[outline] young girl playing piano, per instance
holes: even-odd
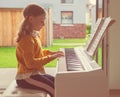
[[[40,38],[39,37],[39,33],[40,29],[44,26],[44,23],[46,15],[45,10],[41,7],[37,5],[33,4],[31,4],[24,8],[23,13],[24,19],[18,33],[16,51],[16,55],[18,63],[18,67],[17,71],[16,80],[18,86],[23,88],[36,89],[37,89],[45,91],[51,95],[51,97],[54,97],[54,77],[50,75],[45,73],[44,66],[45,65],[49,62],[59,57],[64,56],[63,52],[59,51],[55,52],[53,52],[49,50],[43,50],[41,44]]]

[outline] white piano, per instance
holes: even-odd
[[[93,60],[93,57],[99,45],[105,34],[106,30],[113,21],[114,20],[109,17],[107,18],[101,18],[97,20],[94,31],[92,33],[88,42],[83,49],[83,47],[67,48],[65,48],[59,49],[65,53],[65,57],[61,57],[58,62],[57,67],[55,82],[55,97],[109,97],[109,90],[108,83],[108,79],[105,74],[105,73],[102,69],[96,62],[97,61]]]

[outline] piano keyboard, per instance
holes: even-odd
[[[87,53],[84,52],[82,48],[78,47],[74,48],[67,48],[63,49],[65,50],[65,54],[66,58],[65,56],[66,64],[67,71],[87,71],[95,69],[102,68],[97,65],[99,64],[96,64],[96,62],[90,58],[87,54]]]
[[[82,62],[81,62],[76,54],[74,49],[72,48],[65,48],[66,61],[67,67],[67,71],[78,71],[85,70],[85,69],[82,64]]]

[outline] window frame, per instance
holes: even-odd
[[[108,38],[109,34],[107,32],[106,35],[102,41],[101,45],[102,49],[102,69],[105,73],[107,77],[108,75],[108,71],[109,57],[109,45],[108,47],[109,43],[108,40],[109,42],[109,36]],[[102,13],[101,17],[108,17],[108,0],[101,0],[102,2]],[[99,18],[99,14],[98,10],[99,6],[99,0],[96,0],[96,19]],[[96,58],[97,56],[96,61],[98,61],[99,56],[97,52],[96,56]]]
[[[61,11],[61,25],[73,25],[73,11]],[[63,23],[62,20],[62,13],[64,12],[68,13],[66,12],[71,12],[72,14],[72,23]]]

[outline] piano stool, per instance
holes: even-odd
[[[47,93],[43,91],[38,90],[26,89],[22,89],[24,88],[17,87],[16,81],[14,80],[8,87],[4,92],[2,95],[2,97],[47,97]]]

